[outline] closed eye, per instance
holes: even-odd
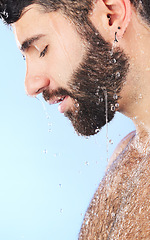
[[[40,57],[44,57],[47,52],[48,48],[48,44],[40,54]]]

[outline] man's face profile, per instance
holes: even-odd
[[[70,119],[77,133],[86,136],[92,135],[99,131],[104,125],[114,117],[115,108],[118,108],[117,100],[123,85],[128,68],[128,63],[127,58],[123,52],[119,49],[112,49],[112,45],[106,42],[98,33],[90,21],[83,23],[82,30],[85,34],[81,37],[73,23],[59,12],[43,13],[39,6],[33,4],[27,8],[22,16],[13,26],[19,46],[26,58],[27,70],[25,82],[27,94],[34,96],[42,92],[45,100],[52,104],[60,102],[59,109],[66,116]],[[106,117],[106,111],[108,114]]]
[[[92,1],[88,0],[38,1],[22,1],[18,8],[17,15],[15,7],[19,1],[10,1],[5,8],[4,3],[2,10],[8,10],[2,14],[8,24],[12,24],[19,47],[25,57],[27,67],[25,83],[27,94],[31,96],[37,96],[40,92],[49,104],[58,103],[60,112],[70,119],[77,133],[86,136],[94,135],[108,122],[113,120],[116,109],[134,121],[136,131],[130,133],[120,142],[111,158],[110,163],[85,215],[79,236],[81,240],[106,239],[149,239],[149,194],[150,178],[149,163],[150,141],[149,105],[150,99],[149,95],[150,89],[149,78],[150,74],[149,47],[150,32],[149,28],[150,20],[150,3],[146,0]],[[8,11],[10,18],[4,15]]]

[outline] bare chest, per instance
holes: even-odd
[[[150,171],[149,167],[150,157],[145,155],[141,155],[131,147],[127,149],[118,157],[107,172],[93,198],[86,213],[79,237],[79,239],[94,240],[110,240],[108,239],[115,240],[135,239],[137,240],[146,239],[150,239]]]

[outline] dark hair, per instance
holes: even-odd
[[[21,16],[22,12],[24,8],[34,3],[43,6],[46,12],[55,11],[59,9],[66,15],[70,17],[73,20],[79,23],[80,22],[81,23],[87,16],[89,12],[92,8],[94,0],[0,0],[0,16],[2,19],[6,24],[10,24],[17,21]],[[130,1],[137,10],[146,21],[149,25],[150,23],[150,1],[148,0],[130,0]]]
[[[94,0],[0,0],[0,16],[2,19],[6,24],[10,24],[16,22],[21,16],[22,12],[24,8],[32,4],[37,4],[42,6],[46,13],[47,12],[56,11],[59,9],[67,16],[68,16],[72,19],[77,22],[82,22],[83,19],[87,17],[87,15],[91,9],[92,4]]]
[[[140,14],[144,20],[148,23],[149,26],[150,24],[150,1],[148,0],[130,0],[130,1]]]

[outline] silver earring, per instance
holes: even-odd
[[[115,38],[114,42],[118,42],[117,37],[117,32],[115,32]]]
[[[114,42],[118,42],[117,37],[117,32],[115,32],[115,38]],[[119,30],[122,28],[119,26],[118,29]]]

